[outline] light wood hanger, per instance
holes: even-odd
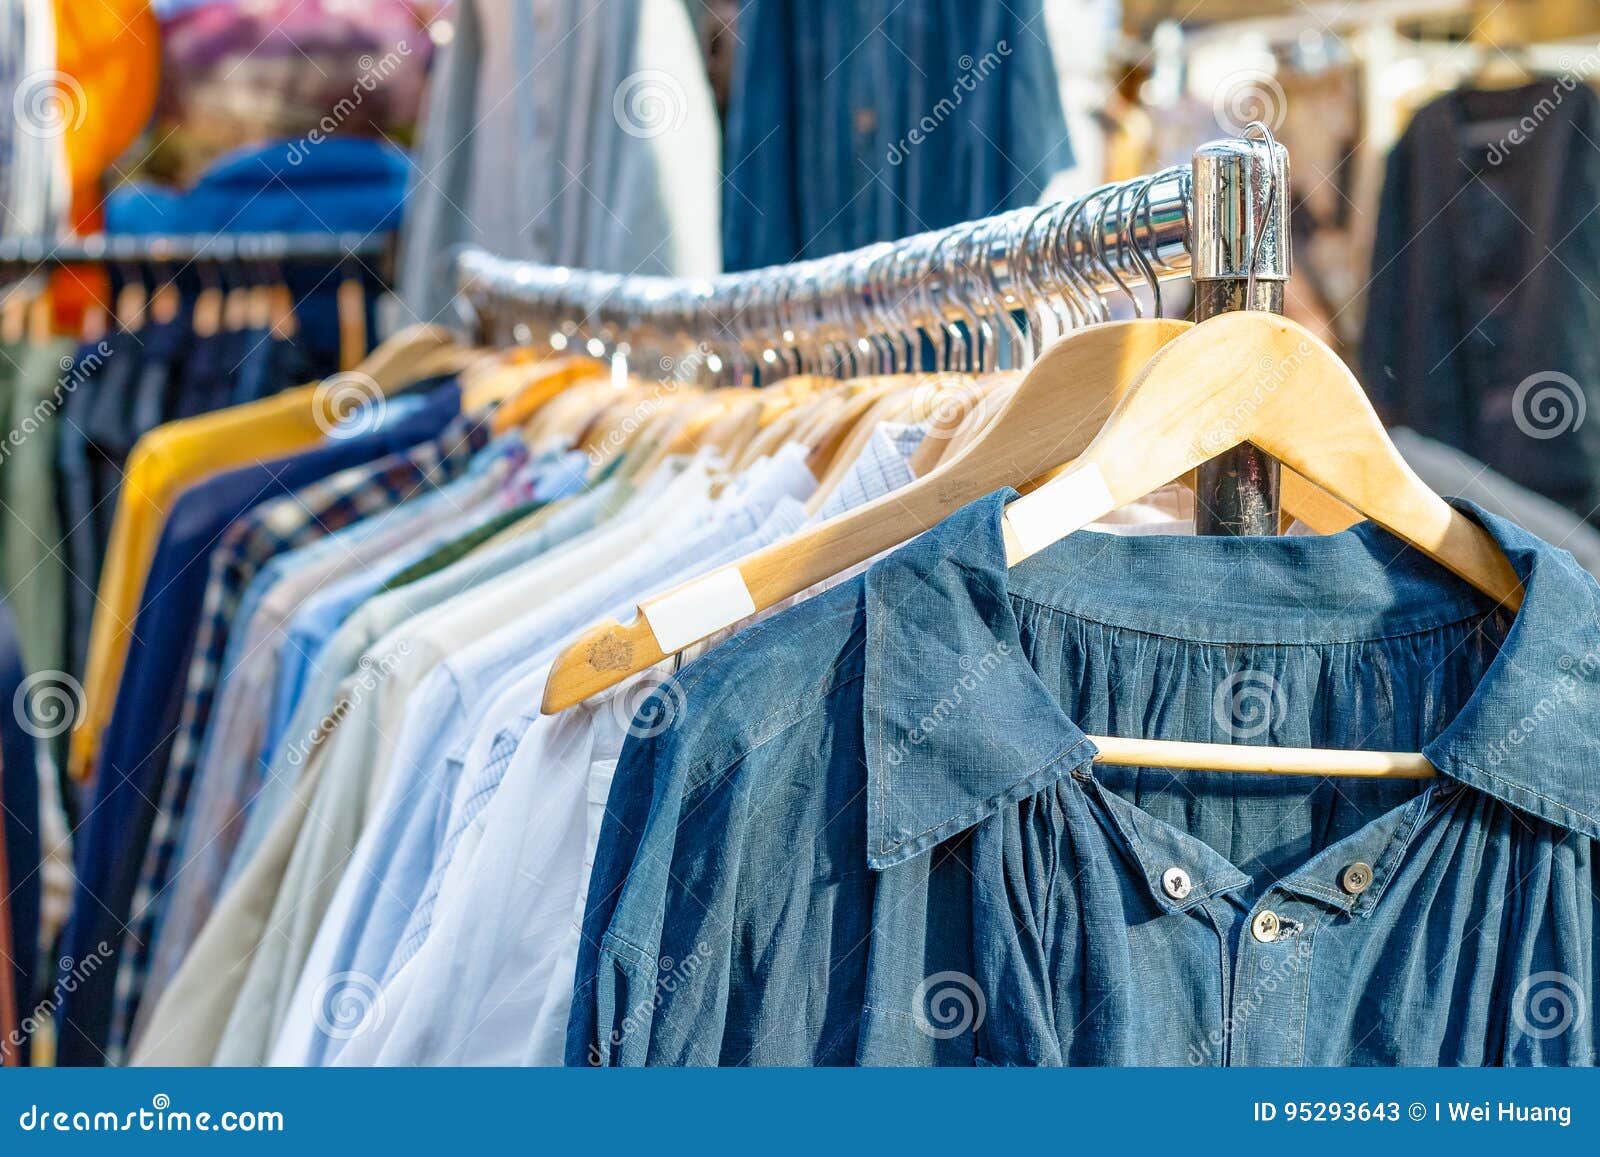
[[[249,328],[256,330],[269,330],[272,322],[274,305],[272,285],[265,283],[251,285],[248,294]],[[161,314],[166,311],[160,309],[158,303],[167,286],[164,286],[156,292],[156,298],[152,305],[152,311],[158,321],[162,320]],[[172,286],[173,292],[176,295],[176,287]]]
[[[1389,531],[1512,612],[1521,605],[1522,587],[1506,556],[1487,532],[1426,487],[1395,449],[1365,394],[1343,361],[1303,326],[1274,314],[1240,311],[1203,321],[1152,358],[1090,446],[1061,476],[1009,504],[1003,522],[1007,563],[1012,566],[1202,463],[1247,441]],[[1233,746],[1121,738],[1102,742],[1117,762],[1144,767],[1344,774],[1362,766],[1365,775],[1424,779],[1435,772],[1420,753],[1252,749]]]
[[[471,346],[452,344],[438,347],[421,355],[408,371],[412,381],[417,382],[440,376],[455,376],[459,378],[462,395],[462,409],[466,412],[476,412],[488,408],[500,400],[498,396],[472,396],[472,388],[463,377],[467,372],[493,358],[493,351]]]
[[[532,364],[511,389],[504,393],[495,411],[492,427],[497,435],[526,425],[531,418],[556,398],[580,383],[604,379],[609,371],[605,364],[587,357],[570,356]]]
[[[910,486],[643,603],[629,625],[606,620],[587,631],[557,659],[546,686],[542,710],[557,712],[664,660],[666,656],[900,544],[967,503],[1023,477],[1038,477],[1088,448],[1122,392],[1118,385],[1133,380],[1164,345],[1195,327],[1172,321],[1111,322],[1078,331],[1045,352],[971,445]],[[1182,766],[1258,772],[1328,773],[1330,754],[1338,758],[1340,773],[1415,778],[1433,774],[1426,761],[1414,753],[1331,753],[1289,749],[1200,745],[1209,749],[1207,760],[1197,760],[1192,749],[1167,746],[1164,757]],[[1188,343],[1184,360],[1163,363],[1179,388],[1186,377],[1226,382],[1231,373],[1248,382],[1248,370],[1267,363],[1300,370],[1293,362],[1262,363],[1259,342],[1231,342],[1228,333]],[[1381,444],[1389,445],[1375,416],[1338,358],[1303,330],[1308,346],[1293,349],[1303,361],[1343,373],[1346,397],[1360,401]],[[1106,739],[1100,762],[1153,767],[1151,741]],[[1388,485],[1395,470],[1471,531],[1483,533],[1424,488],[1395,453],[1389,469],[1373,476],[1373,485]],[[1132,501],[1190,470],[1186,456],[1174,469],[1124,501]],[[1510,566],[1489,542],[1501,564],[1495,589],[1504,589]],[[1283,320],[1271,315],[1237,314],[1206,323],[1259,316],[1268,327]],[[1179,402],[1173,419],[1179,423],[1195,402],[1193,396]],[[1286,507],[1300,483],[1285,470]],[[1357,485],[1335,492],[1356,500],[1365,489]],[[1349,513],[1334,507],[1335,522],[1348,525]],[[1303,474],[1320,479],[1308,464],[1296,458]],[[1280,404],[1279,414],[1305,424]]]
[[[596,414],[616,397],[617,387],[607,378],[584,380],[557,396],[533,415],[523,426],[523,439],[536,454],[552,446],[568,449],[574,446],[581,432],[591,425]]]
[[[763,428],[759,434],[732,465],[731,470],[736,474],[747,468],[759,458],[773,454],[785,444],[799,440],[798,433],[826,404],[826,395],[797,398],[792,407]]]
[[[40,345],[47,343],[54,335],[54,296],[48,285],[44,290],[31,300],[28,305],[26,321],[26,331],[28,340],[31,344]]]
[[[966,451],[908,486],[639,605],[638,615],[626,626],[609,619],[587,630],[557,658],[545,687],[543,711],[560,711],[664,660],[669,655],[905,542],[973,500],[1022,479],[1034,478],[1076,456],[1109,416],[1122,389],[1161,347],[1190,327],[1175,321],[1124,321],[1091,326],[1073,333],[1043,353],[985,431]]]
[[[357,364],[351,372],[369,377],[386,394],[401,388],[412,380],[409,376],[411,369],[426,352],[455,343],[455,335],[443,326],[415,325],[401,329],[382,342]]]
[[[1363,515],[1286,467],[1280,467],[1280,533],[1287,533],[1296,520],[1320,536],[1345,531],[1363,520]],[[920,478],[945,458],[957,456],[983,432],[983,422],[966,422],[966,413],[959,416],[960,427],[943,446],[935,446],[935,456],[930,463],[914,455],[911,465],[913,474]],[[1021,375],[999,375],[994,379],[979,379],[991,383],[999,398],[1006,398],[1015,387]],[[1067,470],[1070,466],[1062,466],[1032,481],[1016,486],[1021,493],[1028,493]],[[1192,492],[1196,486],[1195,475],[1191,470],[1180,480]],[[989,398],[990,411],[1000,410],[995,398]],[[1192,327],[1192,323],[1179,323],[1186,329]]]
[[[118,292],[115,303],[115,312],[118,328],[128,333],[139,333],[144,326],[149,300],[149,292],[142,279],[136,277],[127,281]]]
[[[341,369],[347,371],[357,370],[369,350],[369,336],[367,330],[366,295],[359,272],[347,268],[335,291],[336,314],[338,321],[340,360]]]
[[[976,390],[961,392],[946,405],[941,421],[929,429],[911,459],[911,471],[918,477],[927,474],[949,455],[958,451],[980,432],[984,411],[992,412],[994,396],[1009,393],[1022,378],[1017,372],[984,376],[976,379]],[[968,421],[976,410],[979,416],[979,421]]]
[[[224,292],[219,285],[206,285],[197,296],[191,312],[191,327],[196,338],[207,339],[215,336],[221,328],[223,316]]]
[[[293,340],[299,332],[299,324],[292,292],[281,280],[270,287],[269,295],[271,322],[270,326],[273,337],[279,341]]]

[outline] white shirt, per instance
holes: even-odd
[[[601,573],[591,572],[562,592],[519,592],[520,604],[530,612],[515,622],[503,610],[485,608],[499,628],[445,662],[406,706],[407,724],[374,812],[379,821],[368,826],[332,900],[315,909],[328,917],[301,955],[287,981],[300,980],[293,996],[287,983],[279,986],[280,1042],[272,1057],[315,1058],[329,1038],[311,1015],[315,994],[330,976],[353,973],[380,981],[416,901],[426,888],[438,843],[452,828],[444,806],[476,736],[494,730],[485,710],[499,702],[494,689],[519,677],[528,664],[607,610],[635,600],[659,576],[682,564],[681,557],[709,557],[744,535],[779,502],[797,503],[816,484],[804,467],[804,453],[797,447],[746,471],[747,485],[731,487],[721,500],[657,520],[639,547]],[[526,710],[527,700],[503,706]]]

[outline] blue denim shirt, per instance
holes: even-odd
[[[570,1064],[1595,1064],[1600,794],[1600,589],[1567,555],[1505,521],[1463,505],[1505,549],[1527,592],[1514,618],[1369,523],[1332,537],[1243,539],[1075,534],[1009,571],[1004,564],[1001,491],[964,509],[858,578],[743,633],[683,670],[669,686],[679,705],[669,730],[643,728],[622,752],[593,869],[567,1049]],[[1091,735],[1424,752],[1441,774],[1423,782],[1097,767]]]

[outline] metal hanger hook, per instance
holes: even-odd
[[[1252,121],[1241,131],[1241,139],[1254,142],[1253,132],[1258,132],[1267,147],[1268,193],[1261,220],[1252,222],[1253,235],[1248,265],[1246,303],[1253,303],[1260,249],[1269,224],[1273,217],[1278,190],[1277,171],[1277,145],[1270,127],[1262,121]]]

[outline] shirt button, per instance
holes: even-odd
[[[1373,871],[1370,865],[1364,862],[1358,861],[1346,867],[1341,874],[1340,883],[1343,890],[1352,895],[1360,895],[1373,883]]]
[[[1173,867],[1166,870],[1162,877],[1162,885],[1165,892],[1171,899],[1181,901],[1189,895],[1192,889],[1191,879],[1186,871],[1178,867]]]
[[[1280,926],[1279,918],[1275,913],[1269,910],[1264,910],[1256,915],[1252,923],[1252,934],[1257,941],[1264,943],[1271,943],[1277,939]]]

